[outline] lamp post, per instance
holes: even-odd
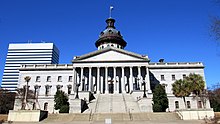
[[[77,83],[76,84],[76,95],[75,99],[79,99],[78,92],[78,87],[81,85]]]
[[[143,80],[144,90],[143,98],[144,98],[148,97],[146,95],[146,85],[144,84],[146,84],[145,80]]]

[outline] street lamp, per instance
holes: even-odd
[[[143,98],[144,98],[148,97],[146,95],[146,85],[144,84],[146,84],[145,80],[143,80],[144,90]]]
[[[79,99],[78,92],[78,87],[81,85],[77,83],[76,84],[76,95],[75,99]]]

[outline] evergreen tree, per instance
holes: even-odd
[[[155,88],[153,94],[153,111],[156,112],[165,112],[168,107],[168,100],[167,95],[164,88],[161,84],[158,84]]]
[[[60,90],[58,90],[55,95],[54,98],[55,106],[55,110],[56,110],[60,109],[60,113],[68,113],[69,111],[69,105],[68,98],[67,94]]]

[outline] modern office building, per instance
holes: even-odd
[[[21,43],[17,44],[9,44],[7,56],[5,64],[5,67],[3,75],[1,87],[5,89],[11,90],[15,90],[17,88],[18,84],[19,76],[19,72],[18,68],[22,65],[20,64],[57,64],[59,61],[59,51],[57,47],[52,43]]]

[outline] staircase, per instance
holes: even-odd
[[[98,97],[97,101],[97,105],[95,109],[95,113],[125,113],[127,112],[126,105],[125,100],[124,102],[123,95],[121,94],[100,94]]]

